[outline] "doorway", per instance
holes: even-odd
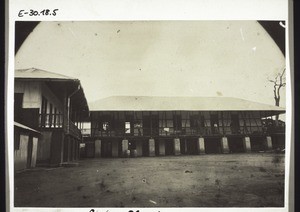
[[[101,153],[102,157],[112,157],[112,141],[110,140],[103,140],[102,144],[101,145]]]
[[[222,138],[205,138],[205,151],[207,154],[211,154],[212,152],[212,154],[221,153],[221,143],[220,139]]]
[[[228,144],[230,152],[235,153],[240,153],[245,152],[243,144],[243,138],[241,137],[228,137]]]
[[[165,155],[174,155],[174,143],[173,139],[165,139]]]

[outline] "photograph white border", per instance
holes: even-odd
[[[9,188],[9,203],[10,211],[57,211],[56,207],[52,210],[49,208],[14,208],[13,203],[14,180],[13,161],[13,146],[11,141],[13,137],[13,100],[14,86],[15,26],[15,21],[79,21],[124,20],[286,20],[286,77],[287,81],[286,92],[286,144],[285,167],[285,207],[281,208],[184,208],[185,211],[253,211],[254,209],[258,211],[288,211],[289,199],[290,160],[292,137],[292,91],[291,68],[289,38],[290,27],[289,10],[289,0],[151,0],[112,0],[108,1],[98,0],[42,0],[10,0],[8,13],[9,17],[8,30],[8,69],[6,75],[6,127],[6,149],[8,161],[8,170],[9,178],[7,181]],[[56,16],[30,16],[18,17],[19,11],[24,10],[28,11],[31,9],[37,10],[50,9],[59,9]],[[136,208],[142,212],[169,211],[170,208]],[[128,211],[127,208],[95,208],[95,211]],[[61,211],[74,211],[74,208],[61,208]],[[76,211],[89,211],[88,208],[77,208]],[[181,209],[171,208],[174,212]]]

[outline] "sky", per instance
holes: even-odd
[[[41,22],[27,38],[16,55],[15,60],[15,69],[33,67],[77,78],[81,81],[88,102],[92,102],[106,97],[119,95],[152,96],[215,96],[234,97],[274,105],[273,86],[267,79],[274,79],[276,75],[282,71],[285,66],[285,59],[282,53],[270,36],[257,21],[120,21],[92,21],[88,22]],[[285,107],[285,87],[281,92],[281,102],[280,106]]]

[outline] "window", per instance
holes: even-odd
[[[134,117],[133,114],[125,114],[125,134],[133,134],[134,131],[133,124]]]
[[[109,131],[110,127],[109,122],[102,122],[102,130],[107,131]]]
[[[131,132],[131,126],[130,122],[125,122],[125,132],[126,134],[130,134]]]
[[[203,127],[205,126],[204,121],[204,117],[203,115],[199,116],[201,115],[191,115],[190,118],[190,124],[191,128],[196,129],[201,128],[199,127]]]
[[[102,115],[100,119],[99,130],[102,131],[108,132],[109,131],[112,129],[112,123],[111,116],[109,115]]]
[[[182,124],[181,115],[177,114],[174,114],[173,117],[173,126],[175,131],[181,131],[182,127]]]
[[[211,125],[211,129],[213,134],[218,134],[219,132],[219,125],[218,114],[211,114],[210,117]]]
[[[23,96],[25,94],[21,93],[15,93],[14,96],[14,120],[18,122],[22,122],[22,112]]]

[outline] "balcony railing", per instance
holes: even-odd
[[[81,133],[83,137],[87,137],[91,135],[91,129],[89,128],[83,128],[82,130],[81,128]]]
[[[39,119],[40,127],[43,128],[62,128],[63,126],[63,114],[41,114],[39,115]]]
[[[70,120],[69,121],[69,134],[73,135],[74,136],[79,139],[83,138],[82,137],[82,136],[81,132],[75,124]]]
[[[39,127],[45,129],[64,129],[66,133],[71,135],[79,139],[81,139],[81,132],[75,124],[70,120],[68,120],[68,124],[67,122],[65,129],[64,127],[63,118],[63,114],[40,114],[39,117]]]
[[[247,127],[242,126],[233,128],[229,126],[223,126],[225,127],[220,126],[215,128],[210,126],[206,126],[199,128],[183,127],[180,129],[172,127],[147,128],[131,128],[130,131],[125,131],[125,128],[110,128],[106,130],[97,128],[93,128],[91,135],[94,136],[108,137],[111,136],[166,136],[208,136],[227,135],[260,134],[267,133],[264,132],[262,127],[256,126],[245,126]]]

